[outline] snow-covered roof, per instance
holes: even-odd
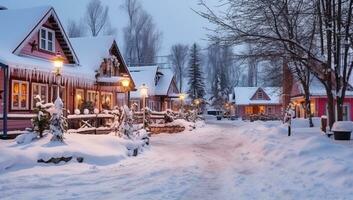
[[[312,76],[312,78],[310,82],[309,89],[311,95],[314,96],[325,96],[327,95],[326,90],[323,84],[314,76]],[[346,90],[346,96],[353,96],[353,91]],[[300,94],[304,94],[304,90],[301,84],[299,84]]]
[[[235,87],[234,90],[234,97],[235,97],[234,101],[236,105],[241,105],[260,104],[280,104],[280,93],[281,91],[279,87]],[[266,93],[269,98],[268,100],[266,99],[260,100],[256,99],[252,99],[252,98],[259,89],[260,88]]]
[[[139,90],[132,92],[131,93],[131,97],[134,98],[140,98],[140,94],[139,87],[141,87],[144,83],[148,88],[148,95],[152,95],[151,96],[155,95],[156,87],[155,82],[155,78],[158,70],[158,66],[141,66],[137,67],[129,67],[129,70],[137,89]]]
[[[98,70],[104,58],[108,58],[110,56],[110,52],[109,51],[114,41],[115,40],[113,36],[100,36],[98,37],[86,37],[74,38],[70,38],[71,43],[73,46],[80,60],[81,65],[88,67],[91,71],[93,73],[97,70]]]
[[[49,82],[54,80],[53,69],[53,65],[51,61],[39,58],[22,55],[18,55],[21,46],[25,45],[24,41],[32,36],[50,16],[54,16],[58,20],[55,12],[53,8],[49,6],[43,6],[32,8],[20,9],[0,10],[0,55],[0,62],[9,66],[10,70],[19,70],[19,73],[29,77],[33,74],[36,74]],[[62,71],[63,79],[71,83],[77,83],[82,85],[91,84],[95,81],[94,77],[86,76],[90,72],[86,70],[81,66],[70,64],[64,64]],[[77,63],[78,63],[78,59],[68,40],[69,49],[70,48]],[[59,28],[63,31],[60,22],[58,21]],[[64,33],[63,33],[65,40],[66,38]]]
[[[77,53],[82,65],[88,68],[88,69],[92,74],[94,78],[95,75],[95,71],[99,69],[102,62],[104,58],[109,58],[111,55],[110,49],[112,48],[113,44],[117,44],[114,36],[100,36],[96,37],[89,37],[69,38],[72,44]],[[102,77],[97,81],[102,82],[108,82],[113,83],[117,82],[123,78],[119,77],[112,77],[108,78]],[[129,73],[123,57],[120,54],[122,65],[126,68],[126,72]],[[118,51],[120,50],[116,45]],[[132,84],[135,84],[134,80]]]
[[[174,75],[174,72],[169,68],[162,68],[158,70],[163,74],[159,80],[157,84],[156,91],[156,95],[168,95],[168,91],[172,83]]]
[[[144,83],[148,88],[148,95],[151,96],[157,95],[161,96],[165,96],[168,95],[168,91],[173,80],[174,75],[173,71],[169,68],[161,68],[158,66],[140,66],[138,67],[129,67],[129,70],[138,90],[133,92],[131,92],[131,97],[134,98],[140,98],[140,94],[139,87],[141,87]],[[157,75],[157,73],[160,73],[160,77],[157,83],[157,86],[155,83],[155,79]],[[170,95],[174,96],[177,94],[172,94]]]

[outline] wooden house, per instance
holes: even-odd
[[[324,87],[320,81],[316,78],[312,76],[310,83],[309,89],[310,93],[310,102],[311,112],[312,116],[316,117],[320,117],[327,114],[327,98],[326,91]],[[291,102],[295,105],[296,117],[303,118],[308,117],[304,109],[305,104],[304,91],[302,86],[299,82],[294,80],[292,87],[291,94]],[[353,92],[350,87],[346,92],[346,94],[343,106],[343,120],[348,121],[353,120]]]
[[[167,109],[178,110],[178,101],[179,91],[176,85],[174,74],[172,70],[168,68],[162,68],[158,66],[140,66],[138,67],[129,67],[129,70],[136,85],[137,91],[131,92],[131,102],[137,105],[139,110],[143,106],[142,101],[140,94],[139,88],[144,84],[148,87],[148,97],[146,100],[146,106],[155,111],[163,111]]]
[[[8,107],[6,108],[10,116],[19,116],[23,117],[32,113],[36,103],[34,98],[38,95],[46,102],[53,102],[56,98],[58,87],[56,82],[60,83],[60,96],[63,100],[65,108],[69,113],[73,113],[75,109],[79,108],[86,101],[92,101],[95,107],[102,109],[108,109],[119,104],[120,101],[126,101],[127,93],[135,87],[123,58],[114,39],[110,37],[69,39],[55,11],[52,7],[37,7],[35,8],[12,10],[0,10],[0,25],[1,29],[0,34],[0,63],[9,69],[9,79],[7,81],[9,88],[7,92],[8,96]],[[64,61],[61,76],[58,82],[53,72],[53,60],[59,53]],[[26,120],[8,120],[8,126],[9,130],[26,128],[30,126],[30,122],[27,118]],[[125,87],[122,86],[122,80],[130,79],[129,85]],[[1,83],[5,80],[3,70],[0,73],[0,79]],[[0,105],[0,113],[3,113],[4,109],[3,104]],[[0,83],[0,90],[4,90],[4,86]]]
[[[249,118],[249,116],[254,115],[264,114],[270,116],[278,118],[282,115],[282,105],[280,95],[281,89],[278,87],[235,87],[231,96],[231,101],[235,106],[235,112],[236,116],[243,118]]]

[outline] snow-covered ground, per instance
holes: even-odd
[[[353,145],[352,141],[344,142],[336,142],[320,134],[319,128],[294,128],[292,137],[288,137],[286,128],[279,122],[266,122],[216,121],[212,118],[207,120],[207,125],[194,131],[171,135],[167,134],[156,135],[151,138],[152,147],[137,157],[128,157],[115,162],[98,165],[91,163],[83,163],[71,162],[57,166],[49,165],[39,165],[19,169],[7,170],[0,172],[0,199],[139,199],[163,200],[176,199],[220,199],[224,200],[231,199],[352,199],[353,191]],[[94,150],[95,146],[91,147],[90,151]]]

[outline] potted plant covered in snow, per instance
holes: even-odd
[[[335,122],[332,128],[332,130],[334,134],[334,139],[337,140],[350,140],[351,136],[351,133],[353,129],[353,122],[349,121],[338,121],[336,122]]]

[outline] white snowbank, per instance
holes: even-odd
[[[105,165],[114,164],[126,158],[129,154],[127,147],[131,148],[131,146],[140,148],[140,153],[142,150],[143,141],[133,141],[120,138],[113,135],[92,135],[66,134],[65,137],[64,144],[59,142],[50,142],[51,135],[47,134],[44,138],[31,142],[25,142],[22,144],[17,144],[16,141],[0,141],[0,150],[1,154],[0,159],[0,172],[5,169],[14,168],[28,168],[37,165],[49,165],[47,164],[37,164],[38,159],[48,160],[52,157],[58,158],[59,157],[73,157],[73,161],[78,157],[84,157],[84,163],[95,165]]]
[[[291,123],[292,128],[308,128],[309,126],[309,119],[299,118],[295,118],[294,120],[293,118]],[[318,117],[314,117],[312,118],[314,126],[315,127],[320,127],[320,118]]]

